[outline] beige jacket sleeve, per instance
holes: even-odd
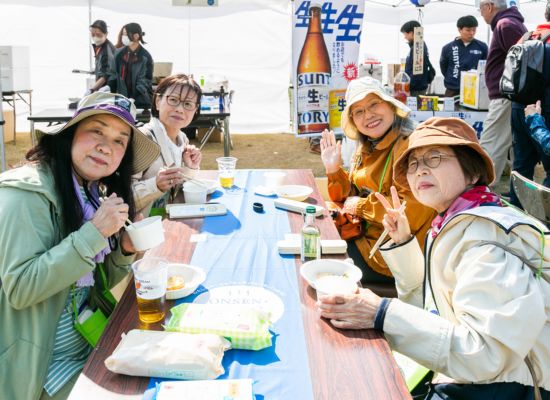
[[[539,281],[534,279],[529,269],[523,267],[519,259],[495,246],[475,246],[471,241],[454,242],[451,252],[459,256],[453,262],[454,276],[449,276],[445,282],[432,282],[434,292],[439,291],[439,298],[448,296],[450,304],[436,304],[443,315],[439,316],[399,300],[393,301],[387,311],[384,326],[384,333],[393,348],[432,370],[443,373],[459,382],[492,382],[497,376],[505,377],[518,368],[523,371],[521,381],[526,382],[532,381],[526,369],[522,369],[523,359],[533,347],[546,322],[545,307]],[[411,258],[418,257],[405,249],[416,251],[410,245],[395,249],[400,253],[387,259],[393,271],[401,270],[402,276],[410,281],[400,284],[401,290],[415,286],[418,282],[404,270],[409,267]],[[431,269],[444,268],[448,272],[449,266],[433,265]],[[506,244],[505,237],[497,237],[493,239]]]

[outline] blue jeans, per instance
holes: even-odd
[[[524,385],[517,383],[508,383],[501,382],[489,384],[441,384],[431,385],[430,390],[424,400],[531,400],[535,397],[533,387]],[[540,388],[542,400],[550,400],[550,392]]]
[[[530,136],[528,127],[525,122],[524,110],[524,106],[514,103],[512,105],[512,119],[511,117],[514,159],[513,161],[512,170],[516,171],[523,176],[532,180],[534,176],[534,170],[537,163],[541,161],[546,172],[546,176],[543,182],[543,186],[550,187],[550,156],[545,155],[542,151],[541,147]],[[517,207],[523,208],[514,191],[512,183],[510,181],[510,202]],[[549,121],[550,113],[545,113],[546,121]]]

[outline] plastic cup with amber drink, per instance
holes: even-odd
[[[168,264],[165,259],[151,257],[142,259],[133,263],[132,268],[134,273],[134,277],[138,310],[138,316],[141,322],[146,323],[155,323],[163,320],[165,316],[165,302],[167,286],[167,270]]]
[[[220,157],[216,159],[218,166],[218,172],[220,181],[220,185],[225,189],[231,189],[234,185],[234,181],[237,158],[233,157]]]

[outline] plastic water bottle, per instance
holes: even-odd
[[[315,215],[316,209],[312,206],[308,206],[306,210],[305,222],[301,231],[301,262],[305,261],[319,259],[321,255],[321,248],[320,231],[315,222]]]

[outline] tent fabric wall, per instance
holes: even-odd
[[[266,133],[287,132],[290,128],[289,84],[292,76],[291,65],[291,20],[292,6],[290,0],[219,0],[219,7],[172,7],[171,0],[47,0],[0,0],[0,45],[31,46],[31,78],[34,110],[65,107],[69,97],[80,97],[85,89],[85,76],[70,73],[73,68],[88,69],[90,50],[88,8],[91,1],[91,19],[104,19],[109,25],[111,41],[115,41],[121,26],[129,22],[139,22],[145,32],[146,47],[156,61],[171,61],[174,65],[173,72],[192,72],[196,78],[213,74],[226,76],[235,92],[231,120],[231,131],[238,133]],[[383,63],[396,63],[408,53],[408,47],[399,32],[401,24],[418,16],[418,9],[403,0],[398,7],[391,7],[397,1],[377,0],[376,2],[366,1],[359,61],[363,61],[367,54],[374,55]],[[474,0],[462,0],[469,3],[463,5],[440,1],[431,3],[422,8],[426,39],[432,64],[437,67],[441,47],[456,36],[455,20],[460,16],[470,14],[478,17],[479,25],[477,38],[487,40],[487,26],[474,6]],[[530,30],[543,20],[545,2],[521,4],[520,9]]]

